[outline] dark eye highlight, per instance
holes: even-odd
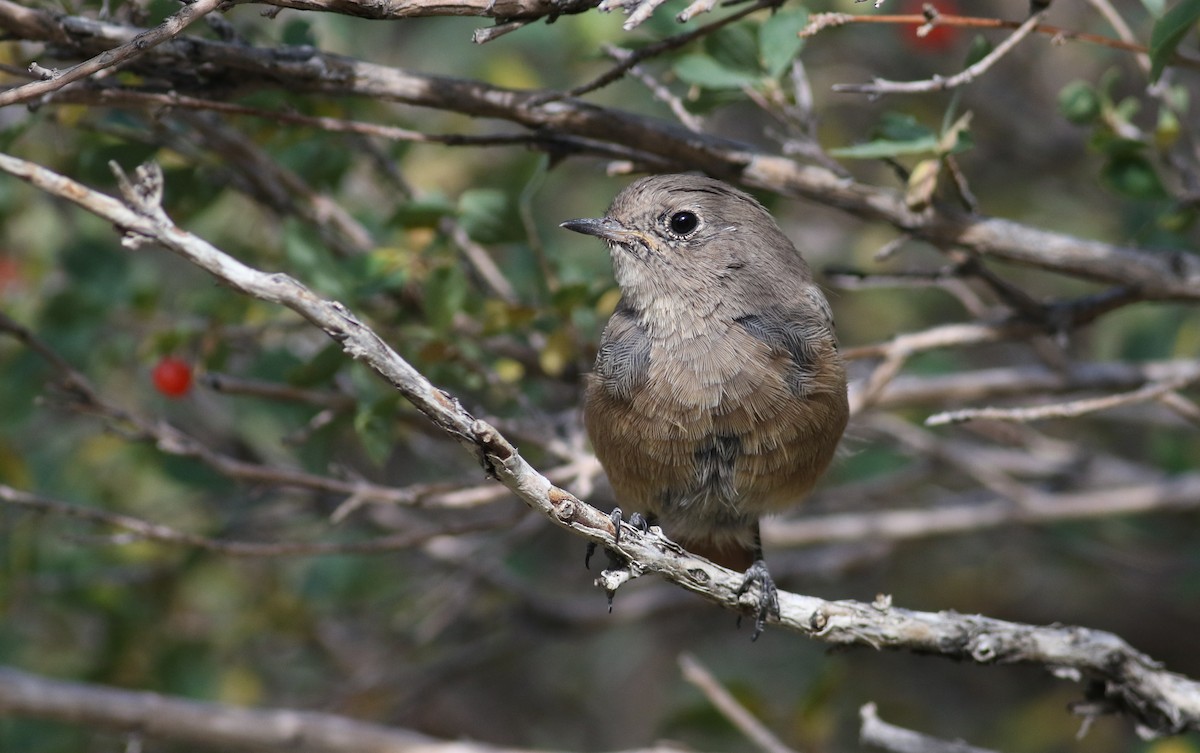
[[[683,210],[672,214],[669,220],[669,225],[670,229],[674,234],[682,236],[690,233],[698,227],[699,223],[699,218],[694,212]]]

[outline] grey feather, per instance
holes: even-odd
[[[786,355],[790,360],[787,378],[788,384],[794,394],[802,396],[811,390],[813,379],[819,367],[817,360],[821,355],[821,345],[829,342],[832,333],[809,311],[767,309],[761,313],[742,316],[736,320],[749,334],[768,345],[773,350]]]
[[[595,374],[603,388],[615,399],[630,400],[645,383],[649,365],[651,345],[648,335],[638,320],[636,312],[622,302],[614,312],[604,331],[595,364]]]

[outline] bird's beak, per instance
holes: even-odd
[[[569,220],[561,223],[560,227],[576,232],[623,244],[641,240],[640,234],[627,228],[620,223],[610,218],[605,217],[597,219],[589,218]]]

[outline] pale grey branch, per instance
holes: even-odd
[[[860,708],[861,727],[860,732],[860,739],[863,743],[897,753],[993,753],[990,749],[979,748],[960,741],[947,741],[893,725],[879,718],[875,704],[869,703]]]
[[[50,679],[11,668],[0,667],[0,715],[20,715],[143,735],[153,738],[197,744],[229,753],[260,753],[264,751],[285,751],[289,753],[535,753],[476,742],[439,740],[410,730],[369,723],[334,714],[283,709],[245,709],[224,704],[200,702],[148,692],[137,692],[98,685]],[[682,753],[681,749],[666,745],[624,753]]]

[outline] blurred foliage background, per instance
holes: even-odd
[[[52,364],[13,337],[0,338],[0,484],[224,541],[357,543],[398,531],[476,527],[385,553],[255,557],[140,539],[114,528],[0,503],[0,662],[53,676],[235,704],[324,710],[443,736],[558,750],[616,750],[673,738],[702,751],[753,749],[680,675],[675,657],[693,652],[786,742],[803,751],[856,749],[857,707],[874,700],[889,721],[1004,751],[1200,751],[1196,736],[1141,743],[1123,718],[1099,720],[1081,740],[1066,705],[1079,691],[1036,668],[975,666],[862,650],[839,653],[773,629],[753,645],[731,616],[660,582],[637,583],[618,595],[612,615],[583,565],[583,545],[499,494],[478,504],[346,505],[347,495],[232,478],[201,459],[168,453],[126,421],[79,407]],[[110,192],[110,159],[127,168],[153,158],[166,168],[166,210],[181,225],[255,267],[286,272],[349,307],[429,378],[499,425],[543,471],[585,453],[576,409],[601,326],[617,298],[602,245],[558,230],[561,220],[598,215],[627,180],[593,157],[558,160],[519,145],[480,147],[395,142],[245,115],[51,100],[39,107],[0,109],[3,149]],[[1004,33],[946,29],[921,40],[910,25],[861,24],[823,32],[802,43],[796,34],[812,11],[873,12],[866,3],[789,2],[774,14],[763,11],[645,65],[713,133],[776,149],[783,126],[753,99],[791,101],[796,54],[810,81],[819,142],[859,181],[903,189],[898,171],[931,156],[913,144],[934,142],[964,112],[973,115],[954,156],[983,212],[1070,234],[1148,248],[1196,250],[1195,193],[1176,189],[1163,155],[1196,126],[1186,116],[1197,78],[1190,70],[1166,80],[1176,111],[1147,96],[1147,76],[1129,52],[1031,37],[985,76],[958,91],[876,98],[832,92],[832,84],[950,74]],[[217,286],[202,272],[160,250],[126,251],[107,224],[8,178],[0,180],[0,308],[85,376],[107,403],[151,423],[165,421],[228,459],[432,493],[488,484],[478,464],[324,336],[290,312]],[[869,600],[884,592],[906,607],[1110,629],[1180,673],[1200,677],[1200,513],[1192,510],[998,529],[901,541],[871,540],[768,552],[781,587],[827,597]],[[422,18],[385,22],[245,5],[221,14],[236,35],[258,46],[309,45],[373,62],[522,89],[569,89],[608,68],[602,44],[635,48],[679,31],[674,0],[632,33],[621,30],[622,15],[589,12],[531,25],[480,46],[469,41],[482,19]],[[841,460],[804,514],[910,507],[978,496],[978,483],[855,420]],[[1026,431],[1102,463],[1184,473],[1200,467],[1197,429],[1146,407],[1019,427],[997,441],[1029,450]],[[947,263],[937,250],[914,241],[884,261],[874,257],[898,232],[815,203],[760,195],[816,270],[937,271]],[[1197,357],[1200,315],[1186,303],[1143,303],[1113,312],[1069,339],[1074,359],[1131,362]],[[845,348],[972,317],[939,286],[841,288],[827,284]],[[424,132],[495,132],[494,123],[366,99],[304,96],[282,89],[240,93],[235,102],[255,108],[400,126]],[[0,716],[0,751],[120,751],[123,736],[75,726]],[[924,353],[907,366],[916,375],[1036,361],[1024,343]],[[670,107],[628,76],[588,96],[591,102],[673,120]],[[1092,284],[998,263],[993,271],[1038,298],[1088,293]],[[1091,4],[1059,0],[1049,20],[1072,30],[1113,33]],[[178,9],[172,2],[104,3],[109,15],[153,24]],[[0,60],[10,72],[53,56],[37,44],[2,42]],[[153,371],[168,356],[192,369],[182,397],[167,396]],[[1115,3],[1144,43],[1164,3]],[[970,15],[1023,19],[1025,2],[970,2]],[[100,4],[33,2],[30,6],[95,17]],[[504,279],[490,283],[463,247],[476,246]],[[610,505],[602,478],[574,490]],[[932,409],[909,405],[894,414],[918,424]],[[143,85],[145,73],[120,72],[117,84]],[[246,385],[304,389],[266,397]],[[147,740],[144,750],[201,749]],[[943,438],[975,437],[968,428],[946,428]]]

